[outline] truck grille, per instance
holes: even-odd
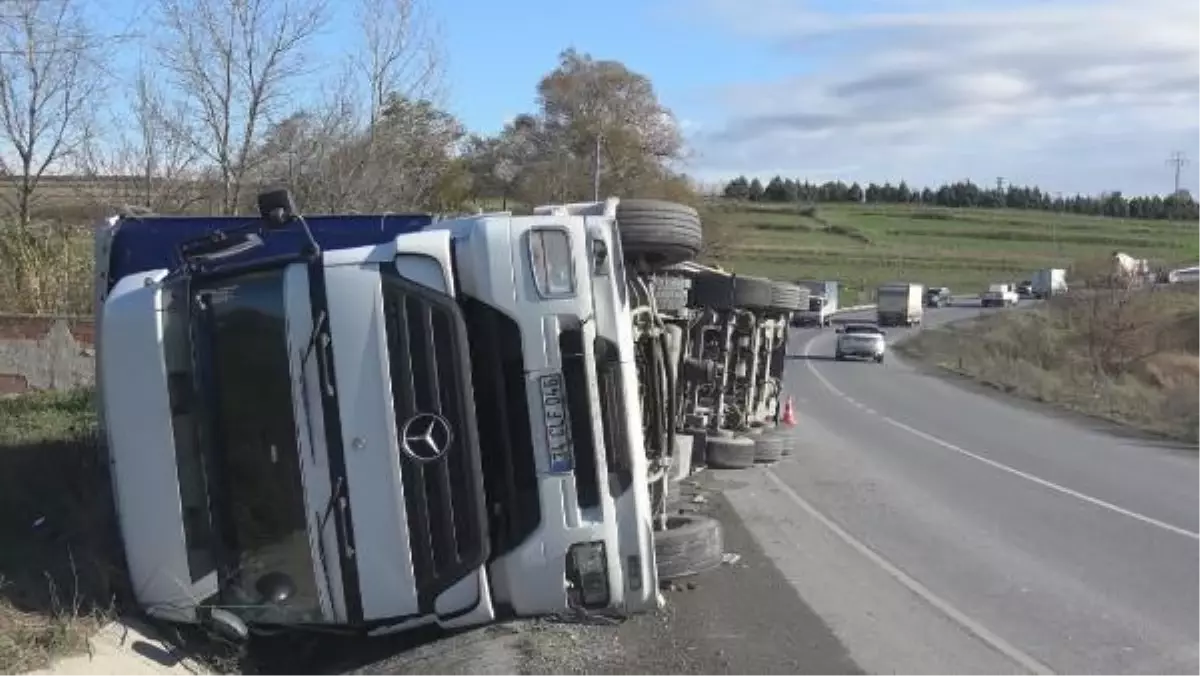
[[[535,531],[541,520],[537,470],[533,453],[532,422],[527,398],[525,370],[520,330],[516,322],[495,308],[473,298],[462,296],[460,302],[466,321],[474,387],[492,555],[496,557],[512,551]]]
[[[456,305],[451,298],[431,292],[385,270],[382,286],[392,395],[400,452],[400,463],[410,538],[410,549],[420,612],[432,613],[436,596],[488,561],[489,549],[478,433],[468,364],[467,336]],[[429,440],[411,439],[406,443],[405,434],[422,436],[436,419],[431,414],[439,415],[449,426],[449,437],[433,434]]]

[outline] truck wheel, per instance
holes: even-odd
[[[771,305],[774,310],[785,312],[792,312],[801,310],[802,290],[800,286],[784,282],[772,282],[772,292]]]
[[[775,438],[776,442],[780,449],[781,456],[791,456],[794,439],[791,429],[785,426],[778,426],[767,431],[767,434]]]
[[[734,278],[734,305],[741,308],[768,309],[772,308],[772,299],[774,290],[772,281],[766,278],[747,276],[739,276]]]
[[[723,560],[723,532],[719,521],[710,517],[688,514],[681,514],[668,517],[666,530],[654,532],[654,538],[657,576],[661,582],[706,572],[720,566]]]
[[[653,292],[657,308],[660,312],[673,312],[680,311],[686,308],[688,303],[689,290],[692,284],[690,279],[683,277],[673,277],[661,276],[653,278]]]
[[[783,446],[781,437],[774,433],[769,432],[762,434],[755,439],[755,462],[760,463],[772,463],[778,461],[782,456]]]
[[[794,438],[789,431],[783,429],[779,429],[774,432],[780,438],[781,454],[783,457],[790,456],[793,452]]]
[[[739,469],[753,467],[755,459],[755,442],[747,437],[711,437],[707,440],[706,453],[706,461],[708,466],[715,469]]]
[[[689,305],[692,307],[707,308],[718,311],[726,311],[734,308],[733,283],[733,277],[715,274],[701,274],[693,278],[689,298]]]
[[[701,248],[703,239],[700,219],[697,211],[685,205],[658,200],[638,199],[620,200],[616,210],[617,225],[626,260],[643,260],[653,267],[663,267],[695,259]]]

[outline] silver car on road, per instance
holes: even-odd
[[[840,362],[852,357],[857,358],[873,359],[877,363],[883,363],[886,350],[885,332],[876,325],[855,323],[839,327],[835,350],[835,359]]]

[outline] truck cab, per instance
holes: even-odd
[[[505,607],[519,616],[573,610],[636,612],[659,605],[631,345],[627,304],[613,299],[611,279],[619,276],[619,243],[611,210],[586,214],[551,208],[527,217],[501,213],[440,220],[424,215],[301,217],[285,194],[260,195],[261,218],[132,216],[107,219],[97,230],[97,377],[122,536],[137,600],[151,616],[178,622],[207,623],[247,633],[256,627],[347,628],[380,634],[433,623],[448,628],[486,623]],[[600,368],[622,374],[606,402],[598,386]]]

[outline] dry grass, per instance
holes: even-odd
[[[89,634],[112,616],[125,591],[125,574],[117,539],[103,447],[98,439],[91,391],[83,390],[65,393],[41,393],[0,400],[0,673],[20,673],[41,667],[57,656],[85,650]]]
[[[1090,289],[1056,299],[1041,308],[997,313],[947,327],[926,330],[897,348],[907,355],[970,377],[1017,395],[1054,404],[1165,436],[1196,443],[1200,421],[1200,358],[1198,354],[1198,298],[1195,285],[1188,288],[1159,287],[1152,290]]]
[[[39,222],[24,228],[12,223],[0,223],[0,312],[38,314],[91,314],[92,296],[93,247],[90,228]]]

